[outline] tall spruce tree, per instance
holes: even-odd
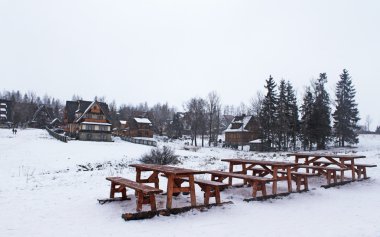
[[[313,112],[314,100],[313,94],[309,86],[308,88],[307,86],[305,94],[303,98],[303,102],[301,106],[301,111],[300,132],[300,137],[304,150],[308,149],[311,150],[312,146],[312,137],[311,133],[312,129],[312,116]]]
[[[260,112],[259,117],[261,129],[261,133],[262,143],[270,148],[275,140],[276,115],[277,98],[276,93],[276,84],[271,75],[267,81],[265,87],[267,91],[262,103],[262,107]]]
[[[286,147],[292,147],[294,151],[296,148],[297,138],[299,135],[300,126],[298,110],[297,99],[293,87],[289,81],[288,81],[286,85],[286,105],[287,113],[286,113],[288,118],[287,120],[288,124],[286,139]]]
[[[276,127],[275,125],[276,133],[276,144],[279,150],[286,150],[287,146],[287,137],[289,126],[289,115],[286,86],[285,80],[282,79],[278,88],[279,89],[279,93],[277,102],[276,113]]]
[[[317,149],[325,149],[328,141],[331,139],[331,121],[330,117],[331,115],[330,100],[328,92],[326,90],[325,85],[327,82],[327,77],[326,73],[321,73],[320,76],[315,83],[314,88],[314,96],[315,98],[312,115],[312,142],[317,144]]]
[[[334,136],[337,140],[339,146],[345,146],[345,142],[352,144],[358,143],[358,135],[355,131],[359,128],[357,124],[359,120],[359,113],[355,99],[356,90],[355,90],[350,76],[347,70],[345,68],[340,76],[340,81],[338,81],[336,88],[336,109],[333,114],[334,124],[333,126],[334,130]]]

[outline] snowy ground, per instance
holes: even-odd
[[[65,143],[55,140],[42,130],[20,130],[15,137],[10,130],[0,129],[0,236],[130,236],[217,236],[376,236],[380,236],[380,168],[367,169],[371,179],[334,188],[327,189],[319,188],[326,180],[318,177],[310,180],[310,192],[292,195],[279,199],[262,202],[253,202],[247,203],[242,200],[250,196],[251,188],[233,188],[222,192],[222,201],[232,200],[235,204],[222,207],[214,208],[206,212],[195,211],[175,216],[154,218],[149,220],[125,222],[121,217],[122,213],[135,211],[135,200],[98,205],[97,199],[109,197],[109,183],[104,178],[108,176],[117,175],[134,179],[136,173],[126,165],[137,162],[141,155],[149,151],[151,147],[117,140],[112,143],[105,143],[72,141]],[[264,154],[242,151],[236,151],[219,148],[205,148],[191,151],[183,149],[183,142],[171,143],[160,142],[159,145],[169,145],[176,148],[176,153],[181,156],[182,167],[205,170],[210,169],[226,169],[227,165],[219,160],[223,158],[242,157],[257,159],[292,160],[283,154]],[[361,136],[358,148],[349,150],[338,150],[342,152],[356,152],[368,157],[360,162],[380,164],[380,136],[368,135]],[[173,202],[174,206],[189,205],[189,197],[180,195]],[[165,207],[165,197],[158,197],[158,207]],[[203,203],[202,192],[197,189],[197,203]],[[286,191],[286,185],[280,183],[279,190]],[[161,178],[161,187],[165,187],[165,179]],[[88,172],[82,167],[94,167]]]

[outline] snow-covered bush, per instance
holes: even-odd
[[[167,146],[163,146],[162,148],[155,148],[150,151],[150,153],[143,155],[141,159],[141,162],[147,164],[158,164],[162,165],[173,164],[177,164],[180,162],[177,155],[174,154],[174,150]]]

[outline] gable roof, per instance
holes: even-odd
[[[45,105],[41,105],[36,111],[33,116],[32,121],[36,121],[37,116],[42,112],[40,111],[45,111],[50,119],[50,120],[53,119],[52,112],[52,108],[49,108]]]
[[[82,117],[84,113],[90,109],[92,105],[95,101],[90,101],[79,100],[77,101],[66,101],[66,110],[68,123],[72,123],[76,121],[75,116],[76,113],[82,113]],[[97,103],[108,120],[110,120],[108,104],[101,102],[96,101],[97,102]]]
[[[248,128],[247,130],[246,128],[248,124],[253,117],[254,116],[247,116],[244,115],[240,116],[235,116],[231,123],[230,124],[225,131],[226,132],[249,132]]]

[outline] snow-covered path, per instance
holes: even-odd
[[[109,184],[104,178],[110,175],[120,175],[134,179],[134,170],[126,167],[127,164],[137,162],[141,155],[149,151],[151,147],[120,141],[104,143],[72,141],[66,144],[53,139],[43,130],[22,130],[15,136],[8,130],[0,129],[0,236],[129,236],[211,236],[337,236],[380,236],[380,168],[369,169],[368,174],[372,179],[335,188],[325,189],[319,187],[324,180],[320,178],[312,179],[310,186],[312,190],[306,193],[294,194],[281,199],[247,203],[241,200],[245,197],[249,197],[250,190],[246,188],[229,189],[221,193],[224,201],[232,200],[234,204],[200,213],[196,211],[176,216],[154,218],[150,220],[124,222],[120,215],[135,208],[134,200],[123,202],[99,205],[96,200],[107,196],[109,192]],[[179,148],[176,152],[182,157],[183,167],[199,169],[218,169],[227,167],[220,158],[243,156],[251,156],[255,158],[263,158],[263,154],[258,154],[213,148],[204,148],[196,152],[181,150],[181,144],[171,144],[167,144]],[[369,135],[360,137],[361,141],[356,151],[367,156],[366,163],[374,163],[380,166],[380,136]],[[188,196],[180,196],[174,202],[181,206],[188,201]],[[92,164],[94,171],[83,171],[78,165]],[[158,198],[158,205],[164,206],[164,198]],[[202,193],[198,190],[198,202],[202,202]],[[284,156],[277,155],[275,159],[291,159]],[[265,154],[269,158],[273,159],[273,154]]]

